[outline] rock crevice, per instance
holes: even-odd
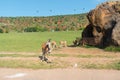
[[[102,46],[103,47],[111,45],[120,46],[120,3],[119,1],[115,1],[113,2],[107,2],[103,3],[95,8],[95,9],[90,11],[87,16],[88,20],[89,20],[89,24],[88,25],[82,33],[82,39],[81,39],[82,41],[80,42],[90,45]],[[85,42],[85,40],[88,41],[89,43]],[[92,40],[92,43],[90,43],[91,42]]]

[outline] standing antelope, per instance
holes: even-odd
[[[60,42],[60,47],[67,47],[67,41],[60,41],[59,44]]]
[[[56,48],[57,48],[57,44],[56,41],[52,41],[51,44],[51,46],[52,50]]]
[[[46,61],[47,58],[46,57],[47,53],[50,53],[51,51],[51,47],[50,49],[51,45],[51,40],[50,38],[47,42],[42,44],[42,61]]]

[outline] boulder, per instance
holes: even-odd
[[[85,44],[98,46],[103,47],[105,47],[111,45],[120,46],[120,2],[118,1],[115,1],[111,2],[107,2],[103,3],[95,8],[95,9],[90,11],[87,15],[87,17],[89,21],[89,25],[87,26],[86,27],[82,33],[82,39],[80,39],[84,41],[81,41],[85,43]],[[91,41],[93,43],[90,43]],[[89,43],[87,43],[88,41]]]

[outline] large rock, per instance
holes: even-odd
[[[120,3],[119,1],[116,1],[112,2],[107,2],[103,3],[100,5],[95,8],[97,9],[92,10],[88,13],[87,17],[89,21],[89,24],[85,29],[82,34],[82,42],[89,45],[93,45],[100,46],[104,47],[110,45],[114,45],[119,46],[120,44]],[[89,43],[92,41],[93,42],[94,39],[94,43]]]

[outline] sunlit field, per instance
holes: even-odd
[[[8,33],[0,34],[0,51],[11,52],[36,52],[40,51],[41,47],[41,43],[45,42],[46,41],[50,38],[55,41],[56,41],[59,46],[59,41],[64,40],[66,40],[68,44],[69,45],[73,43],[71,42],[77,38],[75,37],[80,37],[81,31],[70,31],[62,32],[64,31],[60,32],[62,31],[58,32],[39,32],[23,33],[18,33],[12,32],[14,33]]]

